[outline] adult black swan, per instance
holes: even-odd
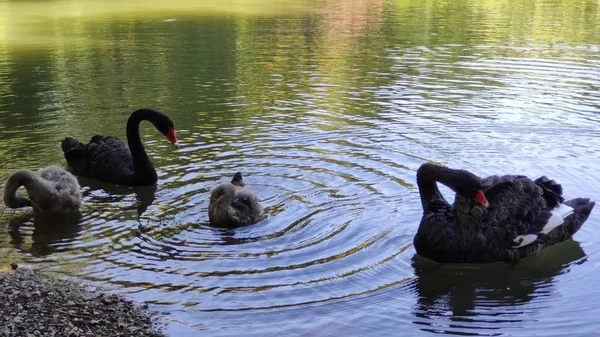
[[[123,185],[151,185],[156,183],[157,175],[152,163],[145,150],[139,135],[139,123],[144,120],[150,121],[174,146],[178,147],[174,125],[170,118],[164,113],[150,109],[141,109],[132,113],[127,122],[126,131],[128,146],[117,137],[97,135],[91,138],[89,144],[83,144],[68,136],[62,141],[61,146],[68,164],[76,175],[94,178],[103,181]]]
[[[417,181],[423,209],[423,216],[417,233],[414,239],[415,248],[418,254],[438,262],[451,263],[481,263],[501,261],[511,262],[536,253],[544,248],[569,239],[587,219],[595,204],[585,197],[564,201],[561,185],[543,176],[533,181],[525,176],[508,175],[504,176],[492,176],[482,179],[465,170],[456,170],[430,164],[424,164],[417,170]],[[450,205],[438,190],[436,182],[444,184],[456,193],[454,204]]]

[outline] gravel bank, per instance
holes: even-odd
[[[13,271],[0,272],[0,337],[35,337],[40,336],[71,337],[88,336],[92,337],[135,336],[165,336],[153,329],[149,315],[145,309],[134,306],[131,302],[114,295],[88,292],[81,287],[70,282],[53,279],[29,270],[18,269]]]

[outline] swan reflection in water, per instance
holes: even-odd
[[[154,201],[157,189],[157,185],[132,187],[115,185],[98,181],[94,179],[79,177],[78,181],[81,186],[84,203],[80,211],[65,215],[49,215],[36,212],[30,212],[10,214],[8,221],[10,243],[18,250],[29,253],[34,256],[47,256],[59,250],[66,250],[67,243],[75,240],[81,235],[85,214],[93,211],[97,205],[122,204],[127,197],[133,194],[136,200],[130,205],[118,208],[120,212],[127,212],[127,210],[135,210],[138,221]],[[27,238],[31,235],[31,245]]]
[[[515,264],[496,263],[472,265],[462,264],[439,264],[415,255],[411,261],[417,277],[414,282],[414,287],[417,293],[417,302],[413,315],[417,318],[413,323],[423,326],[423,331],[445,334],[450,333],[456,334],[461,322],[472,322],[476,316],[488,316],[486,322],[492,321],[498,325],[492,328],[486,323],[486,329],[500,329],[504,326],[500,323],[514,323],[522,320],[522,310],[514,310],[515,318],[511,318],[510,309],[544,297],[551,296],[555,276],[568,272],[571,265],[586,263],[585,254],[578,242],[571,240],[549,248],[536,256],[524,259]],[[497,310],[503,310],[502,306],[506,308],[500,316]],[[487,313],[487,308],[498,308]],[[444,324],[445,319],[452,323]]]
[[[139,220],[143,214],[154,201],[156,199],[157,185],[141,186],[128,186],[116,185],[84,177],[77,177],[82,188],[82,192],[87,203],[99,205],[114,205],[123,203],[128,196],[135,195],[135,202],[129,205],[119,207],[119,209],[125,211],[135,209]]]
[[[75,246],[68,243],[75,242],[82,232],[81,219],[81,214],[77,212],[67,215],[54,215],[34,214],[29,212],[18,215],[11,216],[8,222],[10,242],[17,250],[28,253],[35,257],[47,256],[60,250],[65,251]],[[27,228],[32,227],[32,231],[29,235]],[[31,235],[31,243],[26,239]]]

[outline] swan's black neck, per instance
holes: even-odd
[[[127,123],[126,130],[127,138],[133,161],[135,175],[142,180],[142,178],[156,181],[156,173],[152,163],[146,152],[140,137],[139,130],[139,125],[141,121],[146,120],[152,122],[158,129],[157,125],[161,114],[155,110],[147,109],[140,109],[131,114]]]
[[[419,190],[423,209],[425,210],[430,203],[434,201],[439,201],[448,204],[447,202],[439,190],[436,182],[445,172],[441,171],[445,168],[426,163],[426,164],[421,165],[417,172],[417,183]]]
[[[27,199],[22,196],[18,192],[19,186],[24,186],[27,188],[29,184],[33,182],[37,178],[33,172],[28,170],[20,170],[12,174],[7,181],[4,187],[4,195],[3,195],[5,204],[10,208],[19,208],[24,207],[31,206],[31,202]]]
[[[420,192],[423,209],[433,201],[441,201],[448,204],[438,189],[436,182],[442,183],[464,198],[472,199],[476,190],[482,190],[481,180],[473,174],[465,170],[456,170],[444,167],[425,163],[417,170],[417,182]]]

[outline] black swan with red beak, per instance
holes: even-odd
[[[154,185],[157,180],[157,175],[152,163],[145,150],[139,135],[139,123],[144,120],[150,121],[174,146],[178,147],[174,124],[166,114],[150,109],[139,109],[131,114],[127,122],[126,131],[128,145],[116,137],[95,135],[88,144],[83,144],[70,137],[63,139],[61,146],[66,160],[75,175],[93,178],[101,181],[123,185]]]
[[[417,170],[417,181],[423,209],[423,214],[418,231],[414,239],[415,248],[418,254],[438,262],[449,263],[482,263],[502,261],[513,262],[536,253],[545,248],[569,239],[578,231],[590,214],[595,204],[587,198],[580,198],[564,201],[561,185],[543,176],[535,180],[520,175],[492,176],[482,179],[465,170],[457,170],[431,164],[424,164]],[[444,198],[437,187],[437,182],[445,185],[456,192],[454,204],[450,205]]]

